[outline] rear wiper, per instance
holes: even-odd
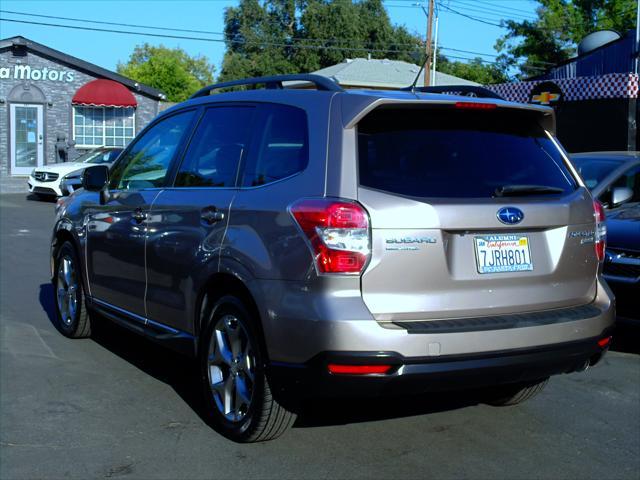
[[[523,196],[532,195],[557,194],[565,192],[562,188],[540,185],[506,185],[496,188],[494,196],[499,197]]]

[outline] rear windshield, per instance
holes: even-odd
[[[557,148],[537,123],[530,112],[502,109],[483,111],[464,110],[447,107],[426,109],[406,108],[379,108],[366,117],[358,124],[359,179],[361,185],[408,196],[447,198],[483,198],[496,196],[496,191],[506,186],[532,185],[550,187],[566,193],[575,190],[576,185]]]

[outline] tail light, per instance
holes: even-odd
[[[496,104],[489,103],[471,102],[456,102],[454,107],[459,109],[476,110],[493,110],[497,108]]]
[[[323,274],[361,274],[366,266],[370,257],[370,245],[369,216],[365,209],[357,202],[337,199],[302,199],[292,204],[289,209],[293,217],[308,240],[318,273]]]
[[[596,200],[593,204],[594,208],[595,226],[595,251],[599,262],[604,261],[605,255],[607,230],[605,220],[605,213],[602,204]]]
[[[609,346],[611,342],[612,338],[612,336],[608,336],[601,339],[597,342],[599,347],[603,348],[603,349]]]
[[[392,365],[353,365],[333,364],[329,364],[328,369],[329,373],[334,374],[362,375],[379,374],[387,374],[393,368]]]

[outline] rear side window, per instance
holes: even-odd
[[[260,126],[255,135],[255,148],[247,161],[244,171],[242,185],[246,187],[263,185],[292,175],[305,169],[308,163],[308,149],[307,120],[305,112],[298,108],[282,105],[269,105],[262,108],[260,119],[256,123]]]
[[[197,128],[180,168],[174,186],[191,187],[232,187],[236,186],[236,180],[239,163],[243,153],[247,149],[254,112],[254,108],[248,107],[231,106],[211,108],[206,110]]]
[[[557,188],[566,193],[575,190],[576,183],[564,163],[559,151],[530,113],[504,109],[478,111],[449,108],[411,109],[405,108],[383,109],[373,111],[358,124],[358,148],[360,185],[409,196],[441,198],[483,198],[496,196],[496,190],[506,186],[534,185]]]

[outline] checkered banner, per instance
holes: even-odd
[[[543,82],[554,82],[562,92],[564,101],[572,101],[609,98],[638,98],[639,82],[637,74],[629,73],[614,73],[605,75],[552,80],[528,81],[522,82],[490,85],[486,87],[510,101],[529,103],[532,88]]]

